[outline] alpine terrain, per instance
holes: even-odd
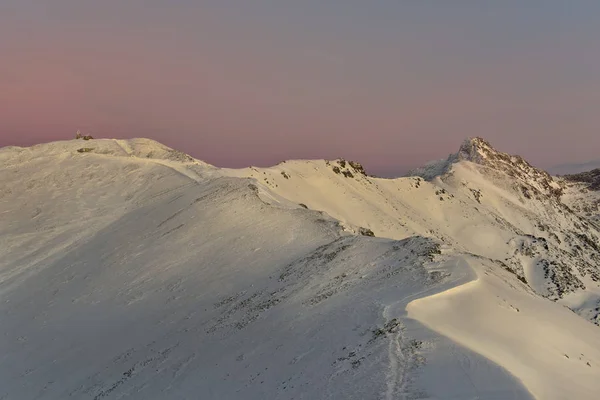
[[[342,159],[286,161],[269,168],[220,169],[148,139],[117,140],[90,138],[0,149],[0,399],[494,399],[597,399],[600,388],[600,201],[598,172],[555,178],[519,157],[501,153],[480,137],[466,140],[455,154],[396,179],[371,178],[359,163]]]

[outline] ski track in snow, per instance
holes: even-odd
[[[453,271],[453,278],[447,281],[440,287],[435,287],[421,290],[384,307],[382,315],[386,322],[393,320],[395,318],[404,318],[406,315],[406,308],[409,303],[417,299],[424,298],[453,289],[454,290],[464,285],[477,279],[474,269],[462,260],[458,259],[453,261],[454,266],[447,268]],[[399,398],[405,399],[408,394],[406,389],[411,363],[407,356],[402,349],[402,343],[406,341],[401,328],[389,339],[388,350],[388,357],[389,363],[387,379],[387,389],[385,395],[386,400],[391,400]]]
[[[56,190],[43,191],[51,175],[43,176],[43,156],[29,160],[17,151],[15,158],[27,161],[12,169],[32,181],[22,193],[10,174],[1,175],[8,187],[0,195],[14,200],[0,215],[14,231],[6,230],[6,265],[11,268],[0,283],[0,293],[7,299],[0,310],[5,321],[0,377],[0,398],[111,398],[188,398],[202,393],[207,398],[368,398],[377,393],[386,400],[427,398],[530,399],[520,382],[538,399],[591,398],[599,391],[600,335],[593,326],[560,305],[539,297],[501,264],[506,238],[520,237],[530,230],[531,221],[522,222],[520,201],[505,189],[489,185],[467,164],[458,164],[452,173],[484,188],[483,201],[471,199],[473,189],[439,180],[433,183],[408,178],[391,181],[340,175],[325,161],[288,162],[269,169],[219,170],[195,160],[178,161],[183,155],[147,140],[90,141],[99,154],[75,154],[80,142],[52,143],[47,147],[62,163],[53,184]],[[81,224],[80,237],[67,235],[47,244],[47,258],[31,253],[31,242],[17,240],[22,234],[68,222]],[[459,368],[459,383],[446,382],[451,394],[427,372],[448,364]],[[583,296],[565,299],[589,314],[596,298],[592,289]],[[100,205],[114,211],[87,229],[86,220],[72,222],[72,215],[96,216]],[[434,241],[423,237],[431,234],[453,246],[432,257],[422,254]],[[97,341],[99,353],[81,340],[99,334],[85,324],[98,320],[107,339]],[[540,276],[533,286],[543,288],[545,278],[532,262],[524,267],[526,277]],[[379,239],[351,236],[365,226],[374,230]],[[469,228],[481,207],[483,232]],[[37,189],[42,193],[34,213],[28,200]],[[78,187],[77,201],[90,203],[81,205],[68,196],[73,184]],[[86,163],[104,167],[100,179]],[[90,177],[76,180],[83,164]],[[148,327],[127,321],[136,317]],[[69,323],[77,330],[60,332]],[[571,223],[563,216],[557,218],[562,225]],[[114,197],[96,194],[109,189]],[[62,389],[55,384],[65,378]]]
[[[398,331],[389,340],[388,350],[389,360],[389,371],[386,396],[386,400],[392,400],[397,397],[398,393],[402,394],[405,392],[406,368],[407,361],[401,349],[400,342],[402,339],[402,334]],[[399,365],[404,366],[399,368]]]

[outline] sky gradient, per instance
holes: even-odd
[[[390,176],[454,152],[466,136],[483,136],[500,150],[517,153],[541,167],[600,158],[600,1],[497,1],[299,0],[102,0],[0,0],[0,145],[26,145],[73,137],[77,128],[98,137],[150,137],[220,167],[267,166],[289,158],[348,158],[362,162],[370,173]]]

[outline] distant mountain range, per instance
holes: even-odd
[[[564,164],[555,166],[548,169],[548,172],[554,175],[559,175],[576,174],[600,168],[600,160],[595,160],[582,163],[576,163]]]
[[[566,180],[587,184],[590,190],[600,190],[600,168],[596,168],[596,169],[589,171],[576,174],[566,175],[564,176]]]
[[[466,139],[455,154],[396,179],[371,178],[360,163],[348,160],[291,160],[269,168],[220,169],[149,139],[116,140],[108,139],[75,140],[0,149],[0,396],[9,399],[293,399],[597,399],[600,388],[600,191],[596,191],[598,172],[557,178],[516,156],[500,152],[482,138]]]

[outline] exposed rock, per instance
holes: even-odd
[[[333,171],[337,174],[341,174],[348,178],[353,178],[355,173],[366,177],[367,175],[363,167],[360,163],[352,161],[347,161],[343,159],[339,159],[334,161],[338,164],[332,167]],[[332,162],[326,161],[326,165],[330,166]]]
[[[556,181],[545,171],[534,167],[520,156],[507,154],[496,150],[485,140],[479,137],[466,139],[460,147],[458,152],[450,155],[447,159],[430,163],[424,167],[411,171],[409,175],[417,175],[429,180],[448,173],[454,163],[461,161],[468,161],[479,165],[495,172],[503,173],[513,178],[519,183],[528,187],[527,195],[537,190],[538,196],[549,196],[556,200],[560,200],[564,187]]]
[[[587,184],[587,189],[599,191],[600,189],[600,168],[598,168],[590,171],[577,174],[567,175],[563,176],[563,178],[569,181],[574,182],[579,182]]]
[[[359,229],[359,233],[360,235],[373,237],[375,236],[372,230],[367,228],[360,227]]]
[[[357,173],[361,174],[361,175],[365,176],[367,175],[365,171],[363,166],[360,163],[352,161],[348,161],[348,163],[353,170]]]
[[[86,140],[91,140],[94,138],[90,135],[83,135],[79,130],[76,132],[76,136],[75,139],[77,140],[81,139]]]

